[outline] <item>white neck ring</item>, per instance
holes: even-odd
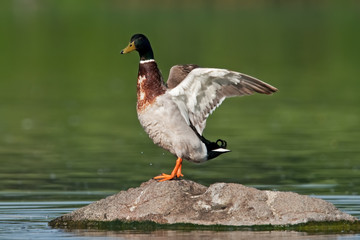
[[[149,59],[147,60],[140,60],[140,64],[152,62],[156,62],[155,61],[154,59]]]

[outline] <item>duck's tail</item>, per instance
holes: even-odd
[[[227,147],[227,143],[225,140],[219,139],[215,142],[211,142],[203,137],[202,138],[204,139],[201,139],[205,144],[207,148],[208,155],[207,160],[213,159],[214,158],[224,153],[230,152],[230,150],[225,148]]]
[[[227,143],[225,140],[219,139],[215,142],[212,142],[208,140],[202,135],[199,134],[193,124],[190,124],[190,126],[196,134],[205,145],[207,149],[207,160],[213,159],[214,158],[224,153],[230,152],[232,150],[226,149],[227,145]]]

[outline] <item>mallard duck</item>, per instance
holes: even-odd
[[[193,162],[200,163],[215,158],[222,154],[229,152],[226,141],[219,139],[214,142],[207,140],[202,134],[208,117],[227,97],[250,95],[254,93],[269,94],[276,92],[277,88],[255,78],[241,73],[224,69],[204,68],[193,64],[181,65],[176,65],[171,68],[167,82],[164,82],[160,71],[154,58],[153,50],[147,37],[142,34],[135,34],[131,38],[127,47],[122,50],[121,54],[138,51],[140,59],[137,82],[137,114],[141,125],[154,143],[167,150],[177,157],[175,166],[171,174],[162,174],[153,178],[159,181],[164,181],[182,177],[182,163],[183,159]]]

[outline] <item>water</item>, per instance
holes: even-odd
[[[135,86],[138,58],[135,53],[123,56],[119,53],[134,32],[144,32],[150,37],[158,63],[165,77],[172,65],[182,63],[196,63],[202,66],[228,68],[253,75],[279,88],[279,92],[271,96],[253,96],[226,100],[209,119],[204,134],[210,140],[225,139],[232,152],[200,165],[185,162],[183,168],[185,178],[207,185],[217,182],[235,182],[263,189],[288,191],[317,196],[330,201],[343,210],[359,217],[360,173],[360,143],[359,46],[360,39],[358,3],[332,1],[308,4],[271,2],[242,4],[223,1],[219,4],[215,1],[205,5],[201,3],[178,5],[176,1],[167,4],[151,5],[113,1],[34,1],[9,0],[1,1],[0,42],[0,174],[1,238],[72,238],[94,236],[121,236],[125,238],[159,238],[170,237],[185,238],[190,236],[218,238],[263,237],[276,239],[281,237],[316,238],[328,237],[289,232],[253,233],[234,233],[159,231],[151,233],[78,231],[69,232],[47,228],[47,221],[83,205],[122,190],[137,186],[162,172],[170,172],[175,162],[175,157],[152,144],[138,123],[135,110]],[[331,238],[347,238],[338,235]]]
[[[331,234],[323,235],[319,234],[315,235],[297,232],[283,231],[262,232],[232,231],[225,232],[207,231],[183,231],[159,230],[151,232],[135,231],[107,231],[85,230],[74,230],[70,231],[50,228],[47,224],[52,219],[72,211],[87,204],[91,203],[91,201],[48,201],[44,202],[38,201],[25,201],[23,202],[0,202],[0,239],[56,239],[61,238],[80,239],[87,238],[94,239],[106,237],[108,238],[133,239],[165,239],[169,237],[179,239],[246,239],[250,238],[261,239],[265,238],[270,239],[288,238],[301,239],[341,239],[360,238],[360,235],[348,234]],[[314,196],[331,202],[336,205],[339,209],[360,218],[360,196]],[[81,198],[81,192],[77,196]],[[3,193],[2,195],[8,195]]]
[[[1,224],[0,229],[0,239],[45,239],[71,237],[75,235],[54,229],[49,228],[47,224],[53,217],[58,216],[73,210],[78,207],[88,204],[90,202],[82,202],[78,201],[72,202],[47,202],[1,202],[0,207],[0,220]]]

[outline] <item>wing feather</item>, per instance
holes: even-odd
[[[171,95],[173,100],[178,106],[184,118],[188,124],[192,124],[197,130],[201,135],[205,127],[207,117],[228,97],[250,95],[254,93],[271,94],[277,91],[276,88],[251,76],[236,72],[224,69],[206,68],[195,68],[188,74],[184,80],[180,82],[177,86],[169,90],[169,94]]]
[[[173,66],[170,70],[168,79],[166,84],[169,89],[175,88],[179,83],[181,83],[192,70],[199,67],[198,65],[192,64],[186,64],[182,65],[177,65]]]

